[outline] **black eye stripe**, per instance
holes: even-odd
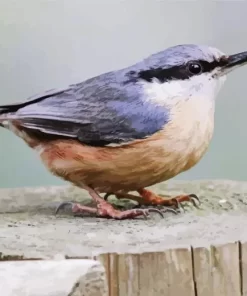
[[[227,60],[223,59],[219,61],[208,62],[206,61],[199,61],[203,68],[203,71],[204,73],[213,71],[215,68],[220,67],[221,67],[227,64]]]
[[[180,66],[175,66],[168,68],[160,68],[162,67],[147,69],[149,70],[142,70],[138,72],[134,72],[132,71],[128,73],[129,78],[129,82],[133,82],[137,81],[141,79],[150,82],[155,78],[159,80],[161,82],[163,82],[171,80],[184,80],[196,75],[198,74],[195,74],[191,73],[188,69],[188,63],[185,64]],[[198,63],[202,66],[202,72],[200,73],[205,73],[213,71],[216,67],[224,66],[222,65],[226,64],[226,61],[222,59],[223,60],[217,61],[209,62],[201,60],[197,61],[193,62]],[[191,63],[194,61],[189,61]]]

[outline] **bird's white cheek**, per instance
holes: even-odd
[[[187,100],[195,98],[200,99],[204,99],[214,101],[219,91],[223,85],[226,79],[226,76],[222,76],[214,79],[210,73],[205,73],[200,75],[194,76],[189,79],[181,80],[172,80],[168,82],[162,83],[156,80],[150,83],[150,82],[143,83],[144,91],[146,95],[148,100],[153,103],[157,104],[161,106],[173,106],[177,104],[181,100]]]

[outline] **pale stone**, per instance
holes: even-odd
[[[50,260],[32,261],[0,262],[0,294],[6,296],[107,296],[107,290],[104,267],[97,261],[89,260],[79,260]]]

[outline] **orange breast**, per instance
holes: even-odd
[[[52,173],[79,186],[84,184],[93,188],[101,192],[115,192],[120,190],[129,191],[153,185],[171,178],[183,171],[188,169],[198,162],[206,150],[208,141],[193,146],[189,144],[189,139],[186,141],[175,134],[169,135],[169,126],[163,130],[147,139],[139,141],[120,147],[109,147],[97,148],[84,145],[74,140],[53,141],[43,147],[40,151],[40,155],[44,163]]]

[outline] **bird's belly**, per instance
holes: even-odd
[[[115,192],[120,190],[127,191],[135,190],[139,188],[143,188],[169,179],[190,168],[198,162],[205,152],[207,148],[212,135],[212,128],[210,125],[203,131],[196,125],[188,132],[180,128],[176,133],[171,134],[171,129],[175,132],[174,121],[173,126],[166,128],[148,139],[140,141],[121,147],[111,147],[99,148],[86,146],[74,141],[58,141],[51,143],[43,148],[41,154],[41,158],[51,172],[79,186],[84,184],[93,188],[101,192]]]

